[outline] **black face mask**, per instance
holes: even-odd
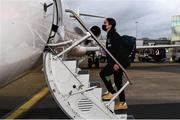
[[[106,25],[102,25],[102,30],[107,31]]]

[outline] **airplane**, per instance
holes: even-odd
[[[77,119],[94,119],[92,118],[101,119],[127,119],[127,114],[116,115],[114,111],[114,100],[131,82],[131,81],[127,72],[101,43],[96,37],[100,36],[91,30],[94,27],[88,28],[80,18],[81,16],[101,18],[106,18],[102,16],[93,15],[82,13],[77,13],[69,9],[68,8],[64,0],[1,0],[0,9],[0,29],[1,27],[0,38],[0,85],[3,86],[9,83],[16,77],[22,74],[26,71],[40,64],[36,64],[43,55],[43,70],[50,92],[59,106],[70,118]],[[97,86],[90,86],[88,73],[83,71],[78,68],[76,60],[70,60],[71,56],[83,56],[90,51],[97,51],[101,47],[88,47],[81,44],[91,37],[97,42],[97,44],[101,46],[123,70],[128,81],[123,86],[110,101],[104,102],[101,100],[102,88],[97,88]]]

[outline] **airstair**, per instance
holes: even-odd
[[[126,71],[110,53],[98,40],[94,35],[87,27],[79,17],[74,11],[68,9],[68,10],[65,11],[71,13],[74,17],[87,32],[86,36],[77,41],[67,48],[61,52],[57,54],[50,48],[52,51],[44,53],[43,62],[44,71],[45,77],[51,93],[59,106],[67,115],[68,116],[73,119],[127,119],[127,114],[115,114],[114,107],[116,97],[128,86],[131,82]],[[102,101],[102,88],[98,88],[97,86],[90,86],[89,75],[88,71],[80,70],[82,69],[78,68],[78,64],[77,60],[67,60],[63,59],[63,55],[67,53],[75,47],[84,41],[91,36],[109,55],[110,55],[121,68],[124,72],[125,75],[127,79],[127,81],[124,85],[116,94],[110,101],[105,101],[107,102]]]

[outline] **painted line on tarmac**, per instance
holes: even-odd
[[[16,119],[20,117],[28,111],[37,103],[49,93],[48,87],[45,87],[43,88],[36,94],[30,99],[23,104],[14,111],[9,114],[5,119]]]

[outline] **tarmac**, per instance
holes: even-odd
[[[133,63],[131,67],[128,71],[132,78],[133,84],[132,86],[128,86],[125,91],[126,95],[127,102],[129,107],[127,111],[116,111],[116,113],[126,113],[132,117],[130,118],[141,119],[154,119],[152,118],[159,119],[176,119],[180,118],[180,63]],[[18,108],[22,105],[28,101],[43,88],[46,87],[46,83],[44,79],[43,73],[40,68],[30,72],[30,73],[13,82],[5,87],[1,88],[0,93],[0,118],[6,118]],[[68,118],[57,105],[53,99],[50,93],[47,93],[30,108],[23,108],[25,112],[17,118],[30,119],[64,119]],[[90,78],[91,82],[99,82],[103,88],[103,92],[107,91],[99,77],[99,73],[104,64],[101,64],[99,69],[93,68],[89,70],[90,74]],[[82,69],[87,69],[87,65],[83,63],[81,66]]]

